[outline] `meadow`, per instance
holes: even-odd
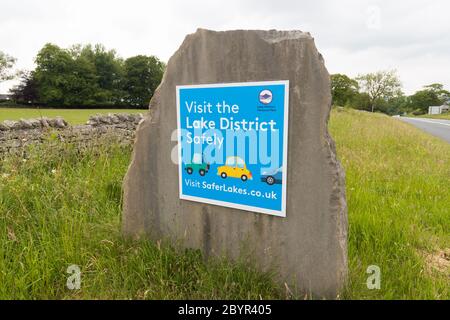
[[[290,298],[283,287],[274,283],[272,274],[256,272],[254,266],[245,261],[230,262],[223,259],[204,260],[198,250],[179,250],[166,244],[122,239],[120,231],[122,190],[121,183],[131,157],[131,148],[105,142],[100,149],[77,149],[69,145],[61,145],[57,151],[44,145],[32,149],[27,160],[10,155],[0,163],[0,238],[2,253],[0,257],[0,299],[130,299],[281,299]],[[344,109],[333,110],[329,126],[337,145],[338,156],[346,170],[349,217],[349,280],[340,299],[450,299],[450,195],[448,188],[450,181],[450,145],[407,124],[384,115]],[[82,272],[81,290],[66,289],[67,268],[73,264],[79,265]],[[368,265],[378,265],[381,270],[381,290],[369,290],[366,285]]]
[[[88,120],[89,116],[96,114],[119,113],[145,113],[147,110],[129,109],[54,109],[22,108],[12,108],[0,107],[0,121],[9,120],[29,119],[32,118],[44,117],[53,118],[59,116],[63,117],[67,122],[73,125],[80,124],[84,124]]]

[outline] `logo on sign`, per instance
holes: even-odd
[[[260,92],[259,97],[259,101],[264,104],[268,104],[272,102],[272,100],[273,96],[271,91],[269,90],[264,90]]]

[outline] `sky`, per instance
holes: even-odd
[[[76,44],[101,43],[109,49],[115,49],[120,56],[126,58],[137,54],[154,55],[166,62],[177,49],[186,35],[200,28],[216,30],[258,29],[301,30],[312,34],[330,73],[344,73],[352,77],[365,73],[388,69],[396,69],[403,85],[404,93],[410,94],[428,84],[439,82],[450,88],[450,0],[403,0],[399,1],[377,0],[304,1],[300,0],[228,0],[224,1],[204,0],[158,0],[119,0],[0,0],[0,50],[17,58],[16,68],[29,70],[34,68],[34,59],[38,51],[49,41],[64,48]],[[16,81],[0,82],[0,93],[6,93]]]

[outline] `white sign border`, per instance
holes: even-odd
[[[227,83],[204,84],[188,85],[176,85],[176,104],[177,112],[178,162],[179,184],[179,199],[192,201],[232,208],[237,209],[267,214],[280,217],[286,217],[287,188],[288,148],[288,141],[289,105],[289,80],[278,80],[274,81],[243,82]],[[180,96],[180,89],[197,88],[239,87],[250,86],[277,85],[281,84],[285,86],[284,113],[283,151],[282,192],[282,206],[281,211],[268,209],[216,200],[207,199],[199,197],[184,195],[182,193],[182,172],[181,141]]]

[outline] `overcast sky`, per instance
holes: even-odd
[[[186,34],[194,32],[198,27],[216,30],[241,29],[297,29],[310,32],[315,38],[318,49],[323,54],[330,73],[344,73],[352,76],[382,69],[397,68],[407,95],[430,83],[441,82],[450,90],[450,0],[425,1],[421,0],[398,1],[376,0],[305,1],[299,0],[226,0],[222,1],[204,0],[161,0],[157,1],[131,0],[0,0],[0,50],[18,58],[17,67],[21,69],[34,69],[34,58],[39,49],[49,41],[65,48],[76,43],[102,43],[108,48],[114,48],[124,58],[138,54],[155,55],[166,62],[180,45]],[[14,82],[0,83],[0,93],[5,93]]]

